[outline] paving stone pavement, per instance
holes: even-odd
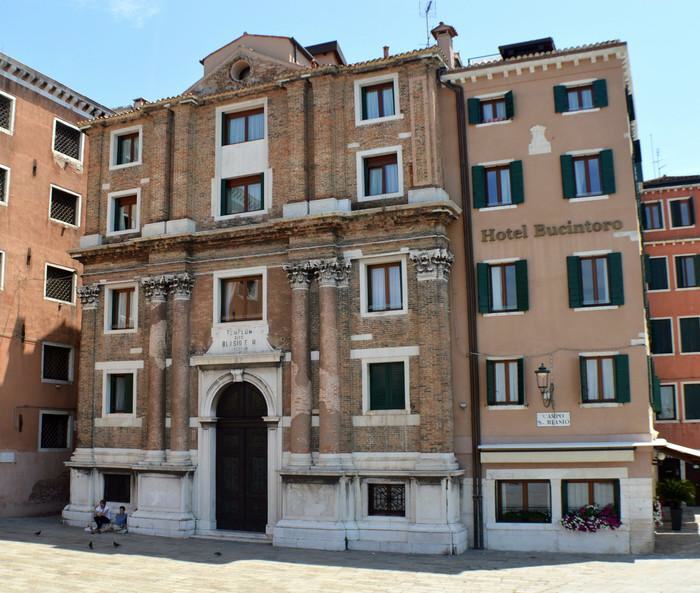
[[[354,552],[326,552],[274,548],[269,545],[198,539],[177,540],[135,535],[92,535],[77,528],[62,526],[57,517],[22,519],[0,519],[0,593],[337,593],[608,593],[700,593],[700,537],[697,533],[659,534],[657,554],[646,556],[603,556],[469,551],[459,556],[450,557]]]

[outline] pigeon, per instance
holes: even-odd
[[[217,556],[221,556],[222,554],[223,553],[216,551],[218,552],[214,552],[214,555]]]
[[[90,549],[94,549],[93,543],[91,540],[89,543],[89,547]]]
[[[116,548],[120,547],[121,544],[120,544],[115,541],[113,541],[113,547]]]
[[[36,531],[34,534],[35,536],[39,536],[42,532],[42,530],[38,530],[40,531]]]

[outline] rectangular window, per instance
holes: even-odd
[[[673,228],[690,226],[695,225],[694,210],[692,198],[670,201],[671,221],[671,225]]]
[[[686,255],[675,257],[676,271],[677,288],[694,288],[700,286],[700,255]]]
[[[368,364],[370,410],[402,410],[406,408],[405,378],[405,371],[404,362],[399,362],[372,363]]]
[[[582,197],[600,195],[602,194],[602,184],[600,163],[600,159],[599,155],[588,155],[590,156],[574,157],[573,160],[576,192],[576,197]]]
[[[71,192],[66,191],[51,185],[50,208],[50,218],[56,221],[64,223],[73,226],[79,226],[79,204],[80,196]]]
[[[9,195],[9,189],[10,169],[0,165],[0,204],[7,204]]]
[[[50,265],[46,265],[45,288],[44,294],[46,298],[68,303],[74,303],[74,291],[76,274],[73,270],[69,270]]]
[[[520,405],[524,403],[523,359],[514,359],[512,360],[503,360],[499,361],[491,360],[486,360],[487,370],[487,401],[488,405]]]
[[[591,357],[585,359],[585,378],[586,387],[583,402],[603,402],[607,401],[611,402],[616,401],[615,378],[615,359],[612,357]]]
[[[688,317],[679,319],[680,328],[681,348],[681,353],[700,353],[700,317]]]
[[[137,131],[118,135],[116,139],[116,165],[124,165],[134,163],[140,161],[140,133]]]
[[[594,107],[593,98],[593,84],[574,87],[567,87],[568,112],[587,109],[591,109]]]
[[[662,319],[650,319],[649,323],[650,337],[650,350],[652,354],[669,354],[673,353],[672,319],[668,318]]]
[[[69,449],[70,439],[69,429],[70,425],[70,418],[68,414],[45,412],[40,412],[40,449]]]
[[[79,161],[81,160],[81,150],[82,134],[79,129],[56,120],[54,122],[54,143],[53,147],[54,151],[58,152],[66,156]]]
[[[72,381],[72,347],[43,343],[42,346],[42,380],[49,382],[58,382],[67,383]]]
[[[481,123],[489,123],[499,121],[504,121],[507,119],[506,100],[504,96],[496,99],[486,100],[480,100],[481,116]]]
[[[567,86],[563,85],[553,86],[555,107],[555,112],[559,113],[576,112],[596,108],[606,107],[608,105],[607,84],[605,79],[599,79],[590,83]]]
[[[515,261],[514,263],[489,265],[490,277],[490,292],[491,298],[490,309],[492,312],[513,311],[518,310],[517,293],[516,270]]]
[[[239,178],[226,179],[222,181],[221,210],[221,216],[230,215],[261,210],[264,208],[263,187],[263,174]]]
[[[669,286],[667,268],[667,257],[649,257],[647,260],[647,276],[648,290],[667,290]]]
[[[137,230],[137,205],[138,201],[136,193],[132,195],[124,195],[112,198],[113,202],[113,211],[112,232],[123,232]]]
[[[362,87],[362,119],[367,120],[391,116],[395,115],[394,86],[394,82],[387,82],[374,85],[370,85]]]
[[[549,481],[539,480],[521,481],[509,480],[496,482],[497,494],[497,521],[511,523],[551,523],[551,508],[550,485]]]
[[[396,153],[391,154],[364,158],[364,184],[365,196],[373,196],[396,193],[399,191],[398,175],[398,163]]]
[[[485,98],[481,99],[474,97],[467,99],[467,112],[469,124],[480,124],[491,123],[510,120],[514,117],[514,94],[511,90],[501,96]]]
[[[661,202],[648,202],[643,204],[642,208],[643,208],[642,216],[643,230],[658,230],[663,229],[663,211]]]
[[[563,513],[575,511],[585,506],[592,505],[602,508],[611,505],[619,512],[619,480],[564,480],[562,483],[562,509]]]
[[[665,421],[677,419],[675,385],[660,385],[660,408],[656,415],[656,420],[661,420]]]
[[[223,145],[229,145],[263,139],[264,135],[265,121],[264,108],[258,108],[250,110],[223,114]]]
[[[129,504],[131,501],[131,476],[127,474],[108,474],[103,474],[104,483],[103,498],[109,502]]]
[[[262,275],[220,279],[220,323],[229,322],[263,320],[263,314]]]
[[[584,257],[580,258],[581,274],[582,302],[582,306],[597,306],[610,304],[610,294],[607,261],[607,256],[597,256],[595,257]]]
[[[108,376],[108,413],[113,414],[133,414],[134,373],[110,373]]]
[[[0,92],[0,129],[9,133],[13,132],[14,109],[15,99],[10,96]]]
[[[479,165],[472,167],[472,182],[473,204],[475,208],[489,208],[524,203],[524,182],[522,161],[511,161],[508,165],[489,167]]]
[[[405,485],[401,484],[368,484],[368,514],[371,516],[405,516]]]
[[[700,383],[693,383],[683,385],[684,399],[684,414],[685,420],[700,420]]]
[[[110,330],[126,330],[135,328],[135,308],[137,305],[135,297],[135,287],[124,287],[126,288],[110,289],[111,306],[110,325]]]
[[[497,206],[512,204],[511,193],[511,189],[510,166],[500,166],[485,169],[486,181],[486,206]]]
[[[397,310],[403,309],[402,281],[401,262],[392,262],[367,266],[367,293],[368,311],[373,312]]]

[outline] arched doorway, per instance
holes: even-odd
[[[216,529],[259,532],[265,532],[268,511],[267,496],[267,429],[262,417],[268,414],[264,395],[253,385],[246,382],[236,382],[225,388],[219,399],[216,412],[218,418],[216,436]]]

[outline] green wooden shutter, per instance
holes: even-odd
[[[628,116],[630,121],[634,121],[636,119],[634,103],[633,95],[630,92],[628,87],[625,91],[626,93],[626,100]]]
[[[602,108],[608,105],[607,85],[605,79],[600,79],[594,81],[592,85],[593,95],[593,103],[594,107]]]
[[[133,413],[133,398],[134,378],[133,374],[130,377],[131,380],[126,381],[125,390],[125,408],[129,413]]]
[[[610,301],[612,305],[624,305],[624,289],[622,265],[622,255],[618,252],[607,254],[608,275],[609,281]]]
[[[629,365],[629,357],[625,354],[615,356],[615,398],[617,402],[626,403],[630,401],[630,388]]]
[[[487,360],[486,363],[486,380],[487,402],[488,405],[495,405],[496,401],[495,392],[495,361]]]
[[[388,364],[387,377],[389,383],[387,387],[390,394],[390,409],[395,409],[400,410],[406,408],[405,387],[405,375],[403,362],[394,362]]]
[[[525,400],[524,395],[525,395],[524,374],[524,358],[517,359],[518,379],[518,404],[523,405]]]
[[[467,100],[468,120],[469,124],[477,124],[482,123],[481,114],[480,100],[476,98],[470,98]]]
[[[574,172],[573,159],[571,155],[561,155],[560,158],[562,183],[563,197],[567,199],[574,198],[576,197],[576,188]]]
[[[512,91],[508,91],[504,97],[505,100],[506,118],[511,120],[514,116],[514,96]]]
[[[385,391],[386,381],[384,365],[380,364],[369,364],[369,371],[370,405],[370,410],[378,410],[387,409],[387,399]]]
[[[479,263],[477,265],[478,304],[479,312],[482,313],[486,313],[490,312],[490,301],[491,303],[489,285],[489,264]]]
[[[528,277],[527,266],[527,260],[520,260],[515,262],[516,280],[516,286],[517,308],[520,311],[527,311],[529,307]]]
[[[568,286],[569,300],[569,304],[570,308],[577,308],[581,306],[582,302],[582,297],[580,271],[580,258],[576,256],[567,256],[567,263]]]
[[[601,183],[603,194],[611,194],[615,193],[616,189],[613,156],[613,151],[609,149],[602,150],[599,156],[600,160],[601,176]]]
[[[568,506],[568,483],[566,480],[562,480],[561,485],[561,503],[562,517],[567,514]]]
[[[652,383],[651,387],[652,391],[652,405],[655,413],[659,413],[661,410],[661,400],[660,381],[658,377],[652,372]]]
[[[581,402],[586,402],[588,399],[588,391],[586,362],[586,358],[582,356],[579,356],[580,385]]]
[[[486,206],[485,170],[483,166],[472,166],[472,184],[473,202],[474,208],[482,208]]]
[[[700,284],[700,255],[695,255],[694,258],[694,262],[695,282],[695,286],[699,286]]]
[[[510,163],[509,168],[511,188],[511,202],[515,204],[524,203],[524,191],[523,168],[522,160],[517,160]]]
[[[613,481],[614,493],[614,509],[617,514],[619,519],[621,519],[621,500],[620,485],[620,481],[617,479]]]
[[[568,99],[566,86],[558,85],[553,87],[555,110],[556,113],[562,113],[568,111]]]

